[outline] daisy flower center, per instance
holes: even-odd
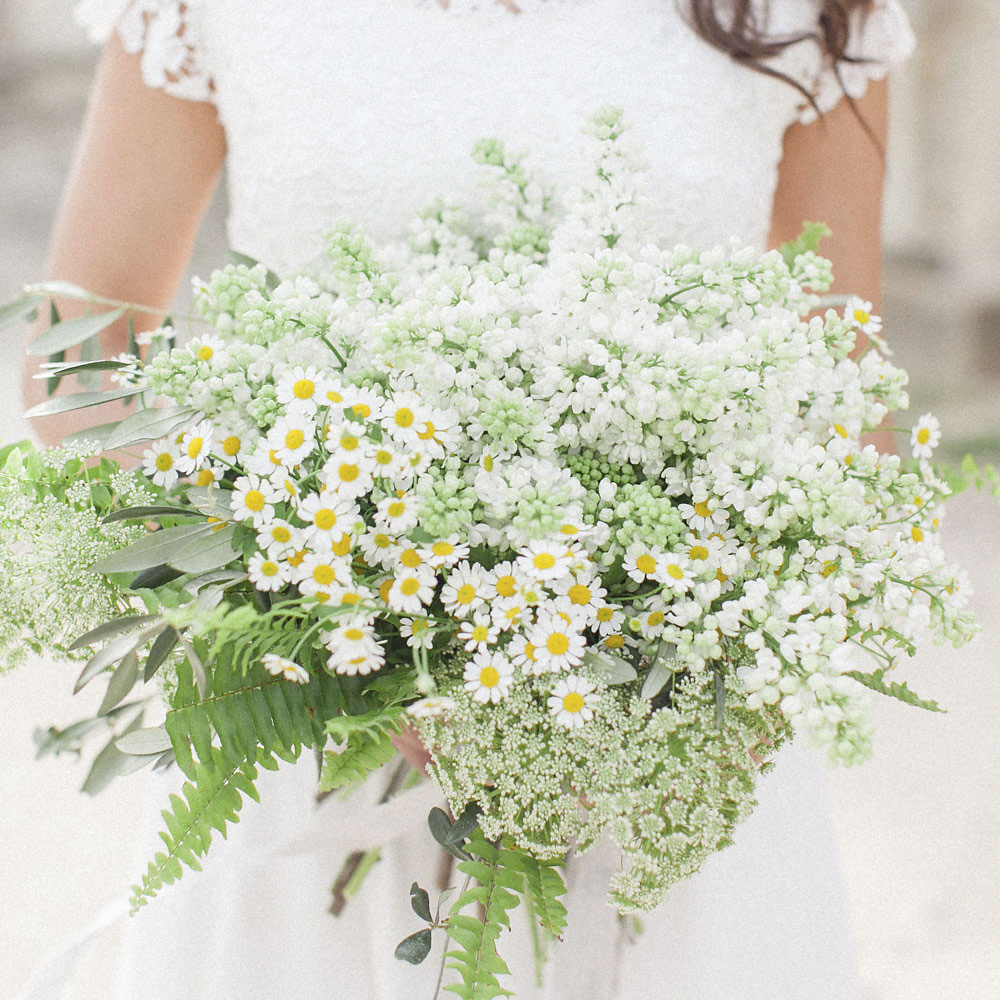
[[[709,555],[708,549],[702,546],[695,545],[689,551],[689,557],[695,560],[706,560]]]
[[[648,554],[639,556],[636,562],[637,568],[646,575],[650,575],[656,570],[656,562],[654,558]]]
[[[712,512],[707,500],[703,501],[700,501],[694,504],[694,508],[697,515],[701,517],[709,517]]]
[[[476,591],[474,585],[466,584],[459,588],[456,594],[456,600],[462,604],[467,604],[474,600],[476,596]]]
[[[475,626],[472,631],[472,638],[478,642],[485,642],[488,638],[488,629],[484,626]]]
[[[187,449],[187,453],[188,457],[194,459],[201,453],[204,443],[204,439],[201,437],[195,437],[190,440]]]
[[[416,550],[411,548],[404,551],[400,557],[400,561],[409,568],[414,568],[422,564],[422,560],[419,554]]]
[[[576,692],[570,692],[563,697],[563,707],[566,711],[574,714],[579,712],[583,709],[585,702],[583,696]]]
[[[511,575],[506,575],[499,577],[496,583],[496,589],[498,594],[503,597],[511,597],[515,595],[516,591],[516,579]]]
[[[419,581],[415,578],[407,578],[401,583],[400,588],[401,592],[406,596],[411,596],[417,593],[419,586]]]
[[[929,428],[924,427],[920,429],[917,435],[917,439],[920,444],[925,445],[929,442],[931,436]]]
[[[341,480],[345,482],[352,482],[356,480],[360,474],[360,470],[358,466],[354,464],[341,464],[338,470],[338,474]]]
[[[293,450],[300,448],[304,441],[304,435],[302,431],[298,429],[294,429],[286,434],[285,439],[285,443],[286,447]]]
[[[311,398],[315,392],[315,384],[311,379],[304,378],[296,381],[293,386],[293,395],[297,398],[303,400]]]
[[[490,688],[497,686],[500,680],[500,673],[493,667],[485,667],[480,673],[480,683],[483,687]]]
[[[559,656],[564,654],[568,651],[570,644],[568,637],[561,633],[554,633],[547,638],[546,645],[547,649],[551,654]]]
[[[591,591],[587,586],[580,584],[576,584],[569,589],[568,593],[571,603],[578,605],[587,605],[591,599]]]
[[[335,581],[335,573],[332,567],[326,564],[323,564],[316,567],[313,572],[313,577],[316,582],[322,585],[328,585]]]
[[[223,441],[222,446],[224,452],[227,456],[232,457],[236,455],[239,451],[241,444],[240,438],[235,435],[230,435]]]
[[[210,486],[215,480],[214,473],[209,469],[204,469],[199,472],[197,479],[197,485],[202,486]]]
[[[435,556],[445,556],[449,555],[454,551],[454,547],[449,543],[440,541],[434,543],[432,547],[432,551]]]
[[[401,517],[405,513],[406,509],[405,503],[397,501],[390,504],[387,511],[390,517],[395,518]]]
[[[199,348],[197,355],[198,359],[204,361],[210,360],[214,356],[214,351],[209,345],[204,345]]]
[[[415,417],[413,413],[409,408],[403,407],[396,411],[394,415],[394,421],[398,427],[407,428],[413,424]]]
[[[603,607],[598,610],[596,618],[600,622],[608,622],[612,620],[613,614],[613,609],[608,607]]]
[[[272,536],[273,540],[282,543],[286,543],[291,540],[291,532],[286,526],[279,525],[272,528]]]
[[[360,629],[354,628],[348,628],[343,634],[345,638],[351,641],[359,641],[363,639],[364,634]]]
[[[278,565],[272,561],[264,561],[260,567],[260,572],[265,576],[271,577],[276,575],[279,571]]]
[[[676,564],[669,564],[667,567],[667,574],[677,581],[683,579],[684,573],[682,568]]]
[[[169,471],[173,465],[173,459],[171,455],[166,453],[162,453],[157,456],[155,464],[158,470],[164,472]]]
[[[262,492],[255,490],[249,490],[245,496],[244,501],[246,508],[254,512],[258,512],[262,511],[265,505],[265,498]]]
[[[537,569],[544,570],[550,569],[555,565],[556,559],[551,553],[538,553],[533,560],[533,564]]]
[[[317,527],[324,531],[329,530],[334,527],[337,522],[337,515],[334,511],[327,508],[320,508],[315,515],[314,522]]]

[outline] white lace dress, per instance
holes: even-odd
[[[78,10],[97,38],[116,24],[126,48],[141,55],[146,82],[183,98],[214,101],[227,134],[231,244],[280,272],[306,264],[322,248],[322,235],[333,220],[354,219],[378,239],[395,236],[430,194],[472,189],[474,170],[468,151],[479,136],[499,136],[557,173],[567,168],[582,117],[600,104],[624,105],[646,145],[659,234],[664,240],[713,245],[734,235],[764,245],[785,129],[813,113],[796,89],[747,70],[694,35],[671,0],[519,0],[520,14],[489,0],[452,0],[449,10],[427,0],[88,0]],[[378,812],[376,781],[350,802],[314,803],[311,760],[262,782],[262,805],[247,804],[241,824],[208,860],[205,874],[190,874],[125,926],[119,1000],[430,999],[436,955],[417,970],[393,960],[394,943],[420,926],[406,904],[411,879],[434,886],[438,860],[423,826],[432,791],[419,789]],[[599,851],[569,869],[571,925],[537,986],[525,927],[517,925],[506,947],[521,1000],[850,1000],[857,996],[851,942],[825,798],[822,759],[793,748],[762,783],[759,811],[737,832],[737,845],[717,856],[644,922],[638,941],[602,900],[614,854]],[[843,83],[854,97],[909,52],[913,39],[897,0],[878,0],[866,23],[855,19],[849,53],[864,59],[843,70]],[[386,846],[361,893],[337,920],[325,913],[330,883],[349,848],[381,842]],[[821,110],[833,107],[842,91],[812,42],[807,40],[786,51],[779,66],[811,89]],[[815,30],[818,0],[772,0],[769,27],[775,33]],[[175,773],[155,788],[158,805],[180,780]],[[144,848],[155,847],[153,809]]]

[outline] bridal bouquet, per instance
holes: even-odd
[[[735,244],[706,251],[660,247],[646,237],[641,164],[620,111],[606,108],[589,120],[577,184],[562,194],[492,140],[475,149],[491,193],[490,210],[471,214],[441,201],[428,207],[404,243],[377,249],[353,226],[332,233],[325,262],[283,281],[249,260],[197,283],[196,309],[211,327],[176,347],[167,324],[112,361],[49,362],[49,379],[110,370],[118,389],[53,398],[39,413],[132,396],[135,414],[55,453],[6,448],[0,521],[6,562],[0,602],[6,649],[48,648],[85,661],[77,688],[102,677],[109,687],[99,714],[117,718],[136,683],[158,679],[167,706],[164,726],[116,732],[106,768],[175,762],[188,780],[165,811],[164,846],[133,893],[138,907],[207,852],[213,833],[233,822],[259,771],[310,749],[322,752],[321,790],[355,784],[394,757],[393,735],[416,724],[451,812],[433,811],[430,831],[456,857],[467,882],[441,916],[416,884],[411,904],[429,926],[399,945],[400,958],[422,960],[438,928],[451,938],[452,991],[467,999],[500,996],[505,966],[494,944],[522,899],[537,929],[557,936],[565,924],[560,863],[609,836],[624,856],[609,893],[621,911],[646,910],[729,839],[752,807],[760,757],[793,735],[827,747],[832,760],[849,764],[869,754],[871,691],[932,709],[894,675],[923,629],[959,645],[974,633],[961,574],[946,564],[937,540],[941,502],[950,491],[928,461],[940,431],[929,415],[912,428],[913,463],[860,442],[905,400],[905,374],[886,361],[870,306],[856,299],[821,311],[831,267],[814,252],[823,227],[811,226],[798,243],[767,254]],[[88,340],[132,307],[120,303],[112,311],[53,325],[34,351],[51,355]],[[13,311],[77,291],[59,285],[35,287]],[[99,453],[133,450],[140,467],[127,473]],[[851,360],[859,330],[872,346]]]

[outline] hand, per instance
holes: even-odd
[[[431,760],[431,756],[423,744],[414,727],[409,725],[391,738],[394,746],[413,767],[422,773],[426,773],[426,769]]]

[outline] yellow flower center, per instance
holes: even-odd
[[[853,314],[855,321],[861,325],[867,324],[870,320],[870,312],[860,308],[855,310]]]
[[[342,482],[353,482],[360,476],[360,469],[358,465],[345,463],[340,465],[338,469],[338,474]]]
[[[700,501],[694,504],[694,508],[697,515],[701,517],[709,517],[712,512],[707,500],[703,501]]]
[[[511,597],[515,595],[516,591],[516,579],[510,574],[499,577],[496,583],[496,588],[498,595],[505,597]]]
[[[362,420],[366,419],[370,416],[372,411],[370,406],[365,403],[356,403],[350,408],[355,418]]]
[[[422,440],[429,440],[433,439],[436,432],[436,429],[434,425],[431,421],[427,421],[426,426],[424,431],[418,433],[418,437]]]
[[[412,411],[408,408],[402,407],[395,412],[394,417],[394,421],[396,425],[402,428],[408,428],[413,424],[415,417]]]
[[[393,584],[393,580],[391,578],[382,582],[379,587],[379,594],[382,600],[387,603],[389,594]]]
[[[533,561],[535,568],[543,571],[550,569],[555,565],[556,559],[551,553],[543,552],[534,556]]]
[[[400,518],[406,511],[406,504],[399,501],[395,501],[388,506],[387,511],[388,515],[392,518]]]
[[[484,469],[488,472],[492,472],[494,465],[494,461],[493,456],[487,453],[483,458],[483,465]]]
[[[328,508],[321,508],[316,513],[314,520],[315,525],[321,530],[327,531],[333,528],[336,524],[338,518],[336,512]]]
[[[346,606],[354,606],[361,602],[361,595],[354,592],[349,592],[342,595],[341,601],[341,605]]]
[[[311,398],[315,392],[315,385],[313,381],[307,378],[303,378],[296,381],[293,386],[293,395],[297,398],[302,400]]]
[[[475,626],[472,631],[472,638],[478,642],[486,642],[489,634],[487,627],[479,625],[481,626]]]
[[[400,556],[400,561],[406,566],[410,568],[414,568],[422,564],[423,560],[415,548],[410,548],[403,551]]]
[[[287,556],[287,562],[293,567],[297,567],[301,565],[304,560],[307,553],[305,549],[294,552],[291,556]]]
[[[605,646],[610,649],[617,649],[622,648],[625,644],[625,640],[623,636],[619,635],[613,635],[607,637],[604,641]]]
[[[197,355],[198,359],[202,361],[208,361],[214,356],[214,349],[208,345],[204,345],[199,348]]]
[[[842,438],[847,438],[847,430],[840,423],[835,423],[834,428],[835,432]]]
[[[609,607],[602,607],[597,612],[596,618],[600,622],[608,622],[612,620],[613,616],[613,609]]]
[[[571,603],[578,605],[585,605],[590,602],[592,595],[590,589],[586,586],[582,584],[575,584],[569,589],[568,593]]]
[[[552,655],[560,656],[564,654],[568,651],[570,644],[568,637],[561,633],[554,633],[547,638],[546,647]]]
[[[570,692],[563,697],[563,709],[569,712],[575,714],[581,711],[585,704],[583,696],[576,692]]]
[[[380,449],[376,452],[375,459],[376,464],[383,466],[387,466],[391,464],[393,460],[393,456],[391,452],[385,449]]]
[[[326,394],[327,400],[332,403],[343,403],[344,399],[341,393],[335,390],[329,390]]]
[[[400,586],[401,592],[406,596],[411,596],[417,593],[419,586],[419,581],[415,578],[411,577],[403,580]]]
[[[173,457],[168,453],[161,453],[156,458],[155,464],[157,469],[162,472],[168,471],[174,466]]]
[[[565,524],[560,527],[560,532],[565,535],[571,536],[576,534],[579,532],[579,528],[575,525],[571,524]]]
[[[344,435],[340,440],[340,444],[343,449],[348,451],[355,450],[359,447],[360,442],[358,438],[352,435]]]
[[[499,684],[500,678],[499,672],[493,667],[486,667],[481,670],[480,677],[480,684],[484,687],[491,689]]]
[[[911,530],[911,535],[914,541],[920,543],[924,538],[924,534],[921,528],[917,526],[913,526]]]
[[[316,582],[324,586],[334,582],[336,575],[334,570],[329,564],[319,564],[313,571],[313,577]]]
[[[266,561],[261,564],[260,570],[263,575],[269,577],[275,576],[279,571],[278,565],[272,561]]]
[[[351,641],[359,641],[364,638],[364,634],[360,629],[354,628],[346,629],[343,634],[345,638]]]
[[[463,584],[458,590],[456,594],[456,601],[461,604],[469,604],[476,598],[476,590],[474,586],[470,584]]]
[[[931,434],[928,428],[924,427],[919,430],[917,436],[917,440],[921,445],[925,445],[929,442]]]
[[[297,449],[302,446],[304,439],[304,433],[299,429],[294,429],[287,433],[285,437],[285,445],[288,449],[293,450]]]
[[[244,502],[247,509],[253,512],[258,512],[262,511],[265,505],[265,498],[262,492],[252,489],[246,493]]]
[[[695,545],[689,551],[689,555],[691,559],[702,561],[707,559],[709,555],[708,549],[703,546]]]
[[[384,549],[390,547],[391,543],[389,536],[383,533],[379,533],[374,536],[374,543],[377,548]]]
[[[187,448],[187,454],[189,458],[193,459],[198,457],[202,450],[204,445],[204,439],[201,437],[193,437],[190,441]]]
[[[667,567],[667,572],[669,576],[676,580],[680,580],[683,579],[684,573],[683,569],[679,565],[671,563]]]
[[[203,469],[198,474],[196,482],[198,486],[210,486],[215,480],[215,475],[211,469]]]
[[[665,620],[665,616],[661,611],[657,611],[650,614],[647,621],[649,626],[654,627],[659,626]]]
[[[437,541],[432,546],[432,551],[435,556],[441,557],[451,555],[454,551],[454,547],[451,543],[444,541]]]
[[[335,554],[342,557],[348,555],[351,550],[351,536],[346,534],[341,535],[340,539],[333,543],[332,550]]]
[[[281,525],[275,525],[272,529],[272,539],[277,542],[282,543],[288,543],[291,539],[291,533],[288,527]]]
[[[526,641],[524,649],[524,656],[528,659],[533,662],[536,660],[535,652],[537,648],[531,643]]]
[[[646,575],[652,575],[655,571],[656,567],[656,563],[654,558],[647,553],[638,557],[636,561],[636,565],[639,570]]]
[[[229,435],[222,443],[222,447],[225,454],[229,457],[235,456],[238,452],[241,445],[241,441],[239,437],[235,435]]]

